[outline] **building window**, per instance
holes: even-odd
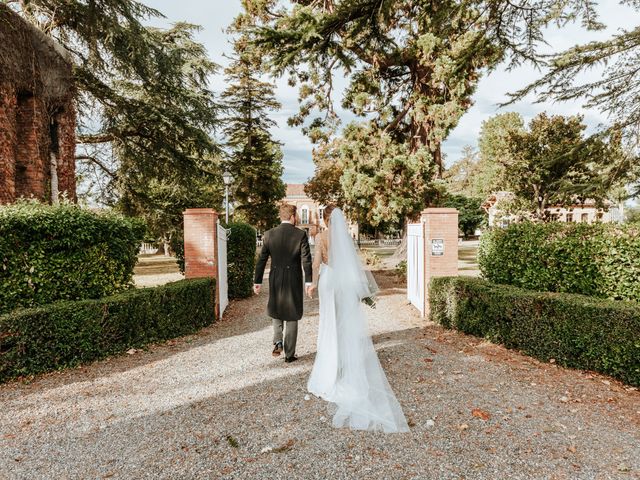
[[[324,207],[320,207],[318,210],[318,217],[319,221],[322,221],[324,218]]]
[[[573,222],[573,214],[571,213],[567,213],[566,216],[566,222],[569,223]]]
[[[301,223],[304,224],[309,224],[309,209],[307,206],[303,206],[301,210]]]
[[[550,217],[551,221],[558,221],[559,219],[559,214],[555,213],[551,214]]]
[[[602,221],[603,219],[603,214],[602,212],[598,212],[596,215],[596,217],[598,221]]]
[[[588,223],[588,213],[582,213],[581,216],[581,222],[586,223]]]

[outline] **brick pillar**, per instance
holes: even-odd
[[[212,277],[218,280],[217,228],[218,214],[214,209],[206,208],[187,209],[183,214],[184,222],[184,243],[185,277],[190,278]],[[216,284],[216,303],[215,310],[216,318],[219,318],[219,289]]]
[[[429,316],[429,305],[428,288],[432,277],[458,276],[458,211],[453,208],[428,208],[422,211],[421,219],[425,226],[425,253],[424,257],[425,263],[425,280],[424,284],[425,290],[425,316]]]

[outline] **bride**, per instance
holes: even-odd
[[[308,384],[308,391],[334,404],[336,409],[332,424],[336,427],[346,426],[358,430],[380,430],[386,432],[405,432],[409,430],[404,414],[387,380],[369,335],[367,322],[361,301],[375,295],[377,287],[370,273],[363,269],[348,229],[344,215],[341,210],[329,205],[324,210],[325,219],[328,229],[316,237],[314,272],[318,286],[320,306],[320,319],[316,358]]]

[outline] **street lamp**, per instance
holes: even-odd
[[[225,186],[225,200],[226,214],[225,216],[227,225],[229,222],[229,186],[233,183],[234,179],[233,175],[227,170],[222,174],[223,182]]]

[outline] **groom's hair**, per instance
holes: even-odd
[[[279,212],[280,220],[284,221],[288,221],[291,217],[295,215],[297,211],[297,207],[294,205],[283,203],[280,205]]]

